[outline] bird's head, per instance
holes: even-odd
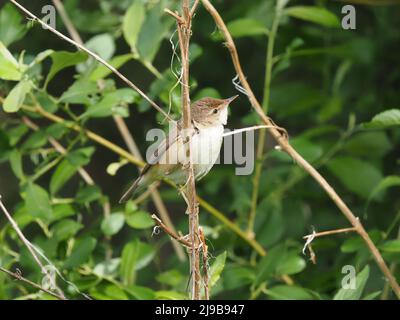
[[[192,120],[201,125],[205,126],[226,125],[227,123],[228,110],[227,109],[230,103],[238,97],[238,95],[225,99],[219,99],[208,97],[203,98],[191,104],[191,112]]]

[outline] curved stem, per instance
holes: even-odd
[[[256,215],[257,205],[259,194],[260,181],[262,172],[264,148],[266,137],[266,129],[260,131],[258,140],[256,156],[256,162],[255,171],[253,179],[253,187],[251,201],[251,206],[249,214],[247,231],[250,237],[254,237],[254,226]],[[270,98],[270,92],[272,76],[273,56],[275,41],[281,14],[281,10],[276,8],[271,30],[268,36],[266,59],[265,78],[264,85],[263,108],[265,114],[268,114]]]
[[[359,220],[352,212],[336,192],[314,167],[307,162],[289,143],[286,137],[282,135],[280,131],[276,128],[269,129],[269,131],[281,147],[283,151],[287,152],[297,164],[310,174],[328,195],[351,224],[356,228],[357,232],[363,239],[376,262],[382,272],[388,280],[392,289],[400,300],[400,287],[381,255],[377,248],[370,238],[368,234]],[[234,42],[223,20],[218,12],[208,0],[202,0],[205,7],[209,12],[220,30],[221,30],[226,42],[226,45],[229,50],[234,66],[239,77],[240,81],[248,96],[250,103],[262,120],[267,125],[274,125],[273,121],[265,115],[261,106],[254,94],[244,74]]]

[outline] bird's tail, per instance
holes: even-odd
[[[142,176],[140,176],[140,177],[136,179],[130,187],[123,195],[119,201],[120,204],[126,202],[131,199],[134,194],[137,190],[140,182],[142,180]]]

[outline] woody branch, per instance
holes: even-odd
[[[194,300],[200,300],[200,294],[201,278],[200,265],[199,242],[199,215],[198,204],[196,198],[196,190],[193,163],[192,163],[190,143],[190,134],[192,127],[191,121],[190,102],[189,71],[189,46],[192,29],[192,18],[194,11],[192,13],[189,6],[189,0],[182,0],[182,12],[180,17],[177,21],[177,26],[182,67],[181,72],[182,79],[181,86],[181,99],[183,115],[183,127],[184,133],[183,137],[185,145],[186,161],[187,162],[186,169],[187,178],[186,189],[186,195],[188,203],[187,212],[189,216],[189,237],[191,245],[190,252],[190,263],[191,297]]]
[[[230,53],[233,64],[242,86],[246,93],[252,106],[266,126],[276,126],[268,129],[270,133],[280,146],[282,150],[289,154],[298,165],[311,175],[314,179],[328,195],[351,224],[359,235],[364,241],[380,269],[389,282],[392,289],[400,300],[400,287],[392,273],[383,259],[379,251],[369,236],[362,224],[332,187],[320,173],[297,152],[290,144],[286,136],[264,112],[260,104],[254,94],[244,74],[236,47],[232,37],[222,17],[209,0],[202,0],[203,5],[213,18],[216,24],[220,30],[226,42],[226,45]]]

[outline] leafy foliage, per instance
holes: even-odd
[[[56,281],[69,298],[81,299],[83,292],[96,299],[187,299],[188,261],[179,260],[167,235],[155,232],[151,214],[156,213],[151,197],[122,205],[117,200],[138,171],[110,149],[96,144],[88,129],[123,147],[123,142],[113,122],[113,116],[124,117],[143,155],[149,145],[145,133],[149,128],[165,126],[165,121],[134,91],[121,85],[108,69],[35,24],[28,23],[13,5],[5,4],[0,9],[0,190],[3,201],[26,236],[62,272]],[[399,33],[397,28],[400,6],[357,6],[357,31],[340,29],[341,3],[328,1],[251,0],[247,1],[214,1],[237,44],[244,71],[261,102],[264,92],[266,44],[275,36],[269,115],[289,131],[291,144],[322,173],[359,217],[388,262],[394,265],[400,262],[399,224],[400,220],[399,175],[400,112]],[[347,227],[345,220],[323,192],[287,155],[272,147],[274,143],[268,135],[260,180],[254,232],[239,235],[231,225],[246,231],[252,201],[253,175],[236,176],[232,165],[218,165],[196,186],[200,195],[227,217],[225,221],[201,207],[200,216],[209,249],[209,274],[212,299],[379,299],[386,283],[361,239],[355,235],[345,234],[315,239],[312,244],[317,257],[317,265],[313,265],[302,253],[303,237],[313,227],[318,231]],[[174,20],[163,12],[164,8],[177,9],[177,2],[170,0],[83,1],[67,0],[65,7],[87,46],[112,64],[159,103],[176,118],[180,117],[179,60],[173,53],[177,41]],[[201,5],[194,19],[191,49],[191,95],[193,100],[204,96],[227,97],[237,93],[232,83],[235,72],[220,41],[222,37]],[[11,270],[19,268],[25,277],[40,282],[41,272],[9,224],[3,218],[0,223],[0,265]],[[162,185],[159,190],[175,226],[184,235],[187,231],[185,204],[175,189]],[[49,297],[0,273],[0,299]],[[243,94],[231,109],[228,126],[233,129],[256,124],[258,120]],[[353,265],[357,273],[355,290],[341,289],[343,265]],[[268,254],[262,257],[248,244],[255,240]],[[45,3],[36,0],[29,8],[38,14]],[[48,116],[34,112],[39,105]],[[56,26],[66,33],[59,18]],[[399,270],[395,268],[394,276],[400,281]],[[63,153],[54,141],[65,147]]]

